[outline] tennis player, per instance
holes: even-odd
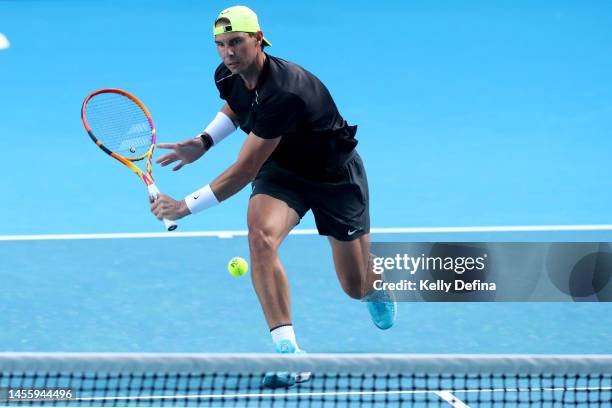
[[[213,26],[214,39],[222,62],[215,71],[214,79],[224,105],[204,131],[196,137],[178,143],[158,144],[159,148],[172,150],[156,161],[164,166],[180,161],[173,170],[195,161],[239,127],[248,135],[235,162],[213,181],[179,201],[163,194],[150,206],[155,217],[175,220],[190,214],[195,214],[220,203],[252,183],[247,218],[253,284],[270,328],[273,341],[278,352],[300,352],[291,321],[288,281],[277,251],[282,241],[309,210],[313,212],[319,234],[329,237],[337,276],[344,291],[352,298],[368,300],[375,278],[370,260],[368,183],[362,160],[356,150],[356,126],[350,126],[340,114],[328,90],[320,80],[302,67],[264,52],[264,48],[272,44],[263,36],[256,14],[246,6],[234,6],[221,11]],[[367,301],[367,306],[375,325],[381,329],[388,329],[394,324],[397,306],[387,294],[377,302]]]

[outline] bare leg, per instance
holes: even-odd
[[[372,271],[372,264],[370,258],[370,249],[369,234],[366,234],[353,241],[341,241],[329,236],[336,271],[338,278],[343,289],[350,297],[357,299],[361,299],[368,293],[373,290],[372,284],[378,277]]]
[[[277,254],[277,250],[283,240],[299,220],[298,214],[284,202],[264,194],[258,194],[250,199],[247,218],[248,224],[248,235],[251,259],[252,281],[270,329],[291,322],[289,285],[283,266]]]
[[[374,274],[370,257],[369,235],[366,234],[355,240],[347,242],[340,241],[332,237],[329,238],[332,250],[337,276],[344,291],[354,299],[363,299],[366,295],[374,290],[373,285],[375,280],[380,279],[379,275]],[[372,299],[366,304],[374,323],[377,327],[384,330],[392,327],[396,319],[397,307],[392,295],[383,291],[376,300]]]

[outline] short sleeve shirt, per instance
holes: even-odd
[[[233,75],[223,63],[215,70],[215,82],[221,97],[237,115],[242,130],[247,133],[253,132],[256,136],[266,139],[283,138],[269,159],[276,162],[280,166],[307,178],[324,179],[326,174],[340,167],[349,159],[357,143],[355,139],[356,126],[349,126],[340,114],[328,90],[318,78],[297,64],[266,54],[266,60],[256,88],[252,90],[247,89],[239,75]]]

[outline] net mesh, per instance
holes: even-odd
[[[30,355],[18,357],[12,355],[1,360],[3,369],[0,378],[3,394],[1,402],[6,405],[119,406],[342,407],[567,407],[612,407],[612,356],[443,356],[375,355],[316,355],[284,358],[264,355],[86,355]],[[309,381],[285,388],[266,388],[262,386],[263,373],[281,370],[312,371]],[[71,390],[71,399],[46,399],[9,398],[9,391],[31,389]]]
[[[143,156],[148,150],[152,142],[152,128],[149,120],[140,106],[126,96],[112,92],[105,92],[96,95],[89,100],[85,108],[85,114],[92,133],[106,148],[125,157],[134,158]]]

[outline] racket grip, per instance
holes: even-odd
[[[148,188],[149,195],[152,200],[155,201],[160,193],[159,189],[157,188],[155,184],[151,184],[147,186]],[[168,232],[169,231],[173,231],[177,228],[177,224],[173,221],[165,219],[163,219],[163,221]]]

